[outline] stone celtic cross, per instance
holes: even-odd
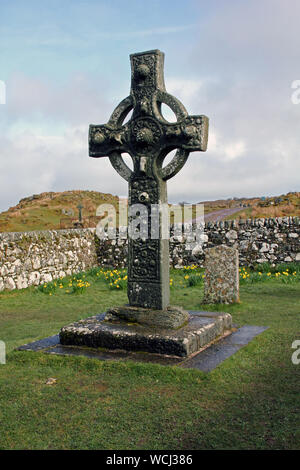
[[[190,116],[180,101],[166,92],[163,73],[164,55],[159,49],[131,55],[131,93],[115,109],[106,125],[90,125],[89,134],[89,156],[94,157],[108,156],[113,167],[129,184],[129,205],[142,204],[147,208],[149,225],[151,222],[151,206],[161,207],[162,204],[167,204],[167,194],[166,181],[178,173],[186,162],[190,151],[205,151],[207,147],[208,131],[208,118],[202,115]],[[161,214],[157,238],[129,238],[128,251],[128,296],[130,306],[162,310],[169,306],[169,241],[163,237],[162,219]],[[163,102],[171,108],[178,120],[174,123],[168,122],[161,113],[161,106]],[[121,153],[129,153],[133,162],[133,172],[124,161]],[[178,149],[170,163],[163,167],[163,162],[168,153],[174,149]],[[124,123],[126,117],[132,109],[132,116],[128,122]]]
[[[81,223],[82,219],[82,211],[83,207],[81,203],[80,202],[77,206],[77,207],[79,210],[79,220]]]

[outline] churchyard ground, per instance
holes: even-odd
[[[126,272],[97,269],[38,288],[32,287],[18,291],[4,291],[0,293],[0,340],[5,342],[7,351],[6,364],[0,365],[0,449],[7,449],[231,449],[298,449],[300,443],[299,420],[299,388],[300,366],[292,363],[292,343],[299,338],[300,288],[300,263],[273,269],[266,265],[253,272],[241,267],[240,303],[232,305],[200,305],[203,294],[203,271],[196,268],[170,271],[171,303],[192,310],[215,310],[229,312],[238,326],[247,325],[269,326],[268,330],[258,336],[210,373],[189,369],[134,362],[100,361],[83,357],[54,356],[36,352],[14,351],[17,346],[55,334],[66,324],[104,311],[109,307],[126,303]]]

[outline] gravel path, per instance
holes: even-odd
[[[228,216],[240,211],[244,209],[240,207],[237,208],[233,208],[223,209],[218,211],[212,212],[209,213],[204,215],[205,222],[209,222],[210,221],[214,222],[223,220]],[[193,222],[197,222],[197,219],[193,219]]]

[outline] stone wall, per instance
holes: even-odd
[[[105,267],[125,267],[127,262],[127,239],[105,240],[99,240],[95,234],[95,229],[72,229],[35,232],[13,233],[0,233],[0,290],[22,288],[32,285],[36,285],[99,265]],[[195,237],[192,233],[175,236],[172,228],[170,242],[170,265],[178,268],[185,265],[195,264],[203,266],[204,262],[204,249],[223,244],[238,247],[240,265],[251,265],[268,261],[275,264],[283,262],[300,261],[300,220],[296,217],[286,217],[274,219],[261,219],[207,223],[202,238],[202,244],[195,245]]]
[[[18,289],[25,288],[31,285],[38,285],[45,282],[91,268],[97,264],[97,259],[94,240],[95,236],[95,229],[74,229],[70,230],[60,230],[12,233],[0,233],[0,291],[4,289]]]
[[[297,216],[271,219],[251,219],[236,221],[207,222],[202,238],[202,244],[195,245],[195,235],[187,233],[182,236],[175,236],[171,228],[170,247],[170,265],[177,268],[186,265],[196,264],[204,266],[204,250],[218,245],[236,246],[239,250],[239,258],[240,264],[249,266],[259,263],[268,262],[276,264],[284,262],[300,261],[300,220]],[[97,249],[98,261],[101,266],[125,267],[127,259],[127,241],[122,239],[99,241]]]

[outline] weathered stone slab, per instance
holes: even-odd
[[[114,360],[115,361],[130,361],[148,363],[154,363],[162,365],[167,365],[171,366],[180,364],[182,362],[182,358],[175,356],[171,356],[152,353],[145,353],[140,351],[134,352],[135,351],[115,350],[110,350],[99,348],[98,349],[85,347],[70,346],[62,345],[60,343],[55,346],[44,351],[43,352],[50,354],[54,354],[76,356],[83,356],[92,359],[96,359],[104,361]]]
[[[203,303],[221,303],[228,304],[236,302],[239,302],[239,263],[238,250],[234,247],[228,247],[224,245],[218,246],[205,250],[205,269],[204,292],[204,296]]]
[[[253,326],[247,325],[240,328],[228,336],[222,339],[205,350],[188,359],[182,363],[182,367],[199,369],[205,372],[209,372],[217,367],[221,363],[247,344],[256,336],[260,334],[268,328],[263,326]]]
[[[21,346],[17,349],[23,351],[36,351],[49,354],[60,355],[84,356],[84,357],[106,361],[111,360],[125,361],[129,360],[137,362],[156,363],[162,365],[175,366],[175,365],[186,368],[192,368],[207,372],[211,371],[237,351],[246,345],[256,336],[264,331],[269,327],[251,326],[247,325],[240,328],[235,332],[230,335],[211,345],[204,350],[190,357],[183,358],[178,356],[171,356],[152,353],[126,351],[124,350],[111,350],[100,348],[93,348],[62,345],[59,340],[59,335],[55,335],[50,337]],[[204,316],[207,312],[189,312],[199,316]],[[98,317],[104,318],[104,314]]]
[[[223,340],[224,344],[229,344],[241,346],[247,345],[254,337],[260,334],[268,328],[269,327],[261,326],[245,325],[234,332],[231,336],[226,338]]]
[[[216,368],[218,365],[231,356],[241,348],[239,345],[225,344],[222,342],[215,344],[198,354],[189,359],[182,364],[182,367],[187,368],[193,368],[201,370],[204,372],[208,372]]]
[[[121,320],[132,323],[137,323],[150,326],[155,325],[159,328],[174,329],[178,329],[188,322],[189,314],[182,307],[174,306],[168,306],[166,309],[162,310],[149,309],[126,305],[122,306],[111,308],[106,312],[105,321],[119,321]]]
[[[201,315],[193,314],[189,316],[187,324],[178,330],[166,329],[134,323],[116,322],[101,321],[102,317],[94,316],[66,326],[61,329],[60,334],[60,343],[64,345],[72,345],[94,347],[94,348],[123,349],[133,351],[140,351],[177,356],[186,357],[196,352],[225,333],[231,330],[232,322],[231,315],[227,313],[219,313],[212,317],[209,311],[207,317],[203,311]]]
[[[59,342],[59,335],[53,335],[53,336],[45,338],[41,340],[38,340],[28,344],[23,345],[18,348],[18,350],[27,350],[36,351],[43,350],[50,347],[56,346]]]

